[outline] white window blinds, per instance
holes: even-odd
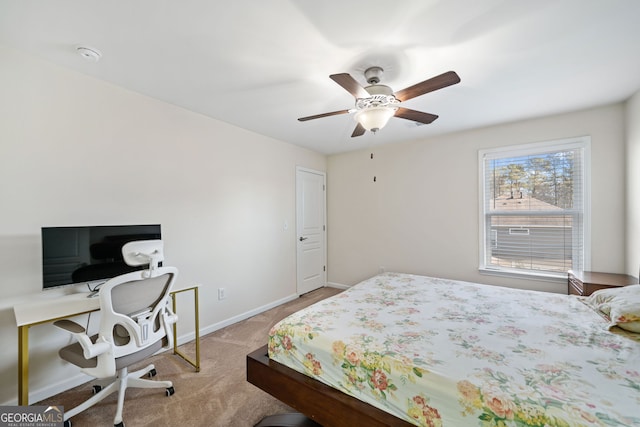
[[[481,193],[481,269],[518,273],[565,276],[568,269],[583,270],[585,263],[585,225],[588,221],[586,207],[588,191],[588,182],[585,170],[588,151],[589,137],[572,140],[556,141],[491,150],[481,150],[480,155],[482,188]]]

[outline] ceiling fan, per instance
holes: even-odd
[[[335,111],[321,114],[298,118],[299,121],[304,121],[341,114],[355,113],[354,119],[358,122],[351,137],[361,136],[368,130],[374,133],[384,127],[388,121],[393,116],[425,124],[429,124],[439,117],[436,115],[401,107],[400,103],[416,97],[460,82],[459,76],[453,71],[449,71],[406,88],[394,93],[390,87],[379,83],[384,70],[380,67],[370,67],[364,71],[365,78],[370,86],[363,87],[348,73],[333,74],[328,76],[355,97],[355,108]]]

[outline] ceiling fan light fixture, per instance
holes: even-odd
[[[387,123],[391,117],[393,117],[397,108],[386,106],[381,107],[372,107],[358,111],[353,118],[364,128],[368,131],[374,132],[374,133],[383,128]]]

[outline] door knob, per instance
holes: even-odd
[[[302,241],[309,239],[306,237],[301,237],[300,236],[299,241],[303,242]]]

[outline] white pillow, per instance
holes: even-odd
[[[586,304],[601,313],[609,322],[609,327],[617,326],[631,332],[640,333],[640,285],[631,285],[623,287],[613,288],[599,290],[586,297]]]

